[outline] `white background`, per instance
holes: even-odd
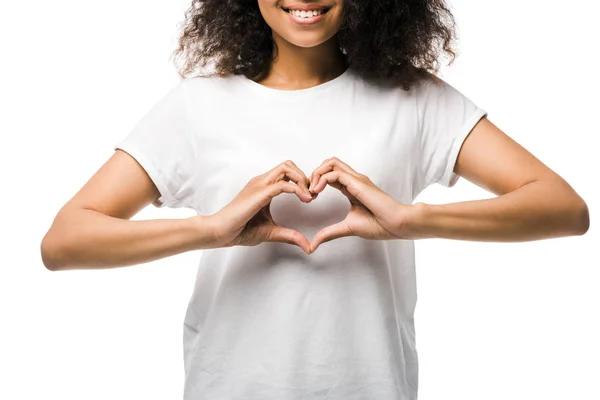
[[[0,14],[0,124],[1,224],[0,281],[0,399],[179,399],[183,392],[182,324],[201,252],[190,252],[142,265],[105,270],[47,271],[41,261],[40,243],[57,212],[113,153],[113,145],[123,138],[145,112],[177,82],[178,77],[170,56],[187,1],[107,0],[102,2],[34,0],[2,3]],[[441,76],[489,112],[488,118],[566,179],[588,203],[593,223],[586,236],[507,244],[430,239],[417,242],[418,300],[416,313],[420,400],[457,399],[463,400],[600,399],[600,262],[595,214],[600,204],[597,144],[600,83],[598,79],[598,1],[559,2],[510,0],[496,1],[456,0],[451,2],[458,25],[460,54],[452,66],[443,68]],[[462,178],[454,188],[430,187],[417,200],[433,203],[445,203],[493,196]],[[133,219],[175,218],[193,216],[193,210],[157,209],[150,205]]]

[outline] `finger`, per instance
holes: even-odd
[[[358,176],[360,174],[352,168],[346,163],[336,157],[332,157],[329,161],[331,163],[341,170],[342,170],[352,175]]]
[[[309,191],[309,193],[311,196],[313,200],[317,198],[318,197],[318,193],[315,193],[311,191]],[[309,186],[310,184],[310,179],[309,181]]]
[[[377,209],[378,202],[385,201],[385,194],[372,186],[366,184],[356,177],[340,170],[336,170],[327,173],[322,176],[313,191],[317,193],[321,192],[327,184],[336,187],[333,185],[339,184],[343,185],[348,193],[370,210]]]
[[[337,189],[343,193],[351,202],[358,202],[358,200],[349,192],[348,191],[345,186],[340,183],[336,181],[337,182],[328,182],[329,185]],[[318,192],[313,194],[318,195]]]
[[[292,229],[279,226],[275,224],[270,231],[266,242],[280,242],[285,243],[294,244],[298,246],[304,250],[308,254],[310,254],[310,244],[307,238],[299,232]]]
[[[287,160],[276,167],[270,171],[266,174],[266,178],[269,183],[275,183],[281,180],[291,180],[304,189],[308,192],[308,179],[301,169],[299,169],[295,163],[290,160]]]
[[[300,187],[293,183],[282,180],[274,184],[260,188],[260,190],[253,192],[252,198],[248,201],[240,201],[239,207],[235,209],[236,215],[245,217],[242,218],[246,221],[259,212],[263,208],[267,206],[271,202],[273,198],[284,192],[289,193],[295,193],[301,201],[308,203],[313,200],[313,196],[301,189]]]
[[[309,202],[314,198],[311,194],[303,189],[299,186],[293,183],[281,180],[269,186],[265,189],[266,193],[269,197],[271,199],[275,197],[284,192],[289,193],[295,193],[301,201],[305,202]]]
[[[332,158],[325,160],[322,165],[316,168],[311,175],[310,179],[310,183],[309,190],[312,191],[318,183],[321,176],[326,173],[332,171],[336,170],[340,170],[354,176],[359,177],[360,174],[353,169],[348,165],[336,157],[332,157]]]
[[[312,239],[310,243],[310,253],[312,253],[323,243],[339,238],[349,236],[354,236],[354,233],[350,229],[346,221],[344,220],[339,222],[321,229]]]
[[[355,177],[343,171],[339,170],[333,170],[335,171],[330,171],[323,174],[313,188],[313,193],[319,193],[324,189],[327,184],[338,189],[342,186],[348,187],[349,186],[355,185],[359,182]]]
[[[336,181],[334,182],[328,182],[324,183],[327,184],[342,192],[351,202],[359,202],[348,191],[345,186],[340,183]],[[319,194],[315,192],[310,192],[313,194],[313,198],[315,198],[315,196]]]

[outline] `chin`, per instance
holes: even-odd
[[[312,40],[286,40],[290,43],[295,46],[303,48],[312,48],[317,47],[324,43],[327,40],[325,39],[321,40],[316,40],[318,41]]]
[[[273,35],[276,35],[280,41],[284,41],[294,46],[302,48],[314,48],[323,45],[330,40],[336,34],[325,36],[316,32],[306,32],[302,33],[294,32],[287,32],[280,34],[273,30]]]

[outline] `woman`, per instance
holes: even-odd
[[[255,1],[193,1],[176,53],[185,59],[184,74],[213,62],[217,73],[184,79],[153,107],[115,148],[114,154],[59,213],[42,243],[42,257],[49,270],[116,267],[141,263],[192,250],[204,250],[184,323],[185,399],[417,399],[418,367],[413,318],[416,301],[414,239],[435,238],[481,241],[524,241],[586,233],[589,223],[587,205],[565,181],[488,120],[486,112],[449,84],[435,76],[438,45],[453,56],[451,15],[443,1],[335,1],[311,2],[263,0]],[[432,183],[452,187],[461,176],[498,196],[490,199],[441,205],[412,203],[418,194]],[[128,221],[150,202],[159,207],[190,207],[199,215],[181,220]]]

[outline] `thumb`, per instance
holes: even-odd
[[[310,253],[312,253],[317,249],[320,244],[339,238],[347,236],[353,236],[354,234],[350,229],[345,219],[339,222],[321,229],[312,239],[310,246]]]
[[[304,235],[297,231],[292,229],[276,225],[271,227],[268,237],[266,241],[269,242],[280,242],[285,243],[294,244],[300,247],[309,255],[310,244],[308,240]]]

